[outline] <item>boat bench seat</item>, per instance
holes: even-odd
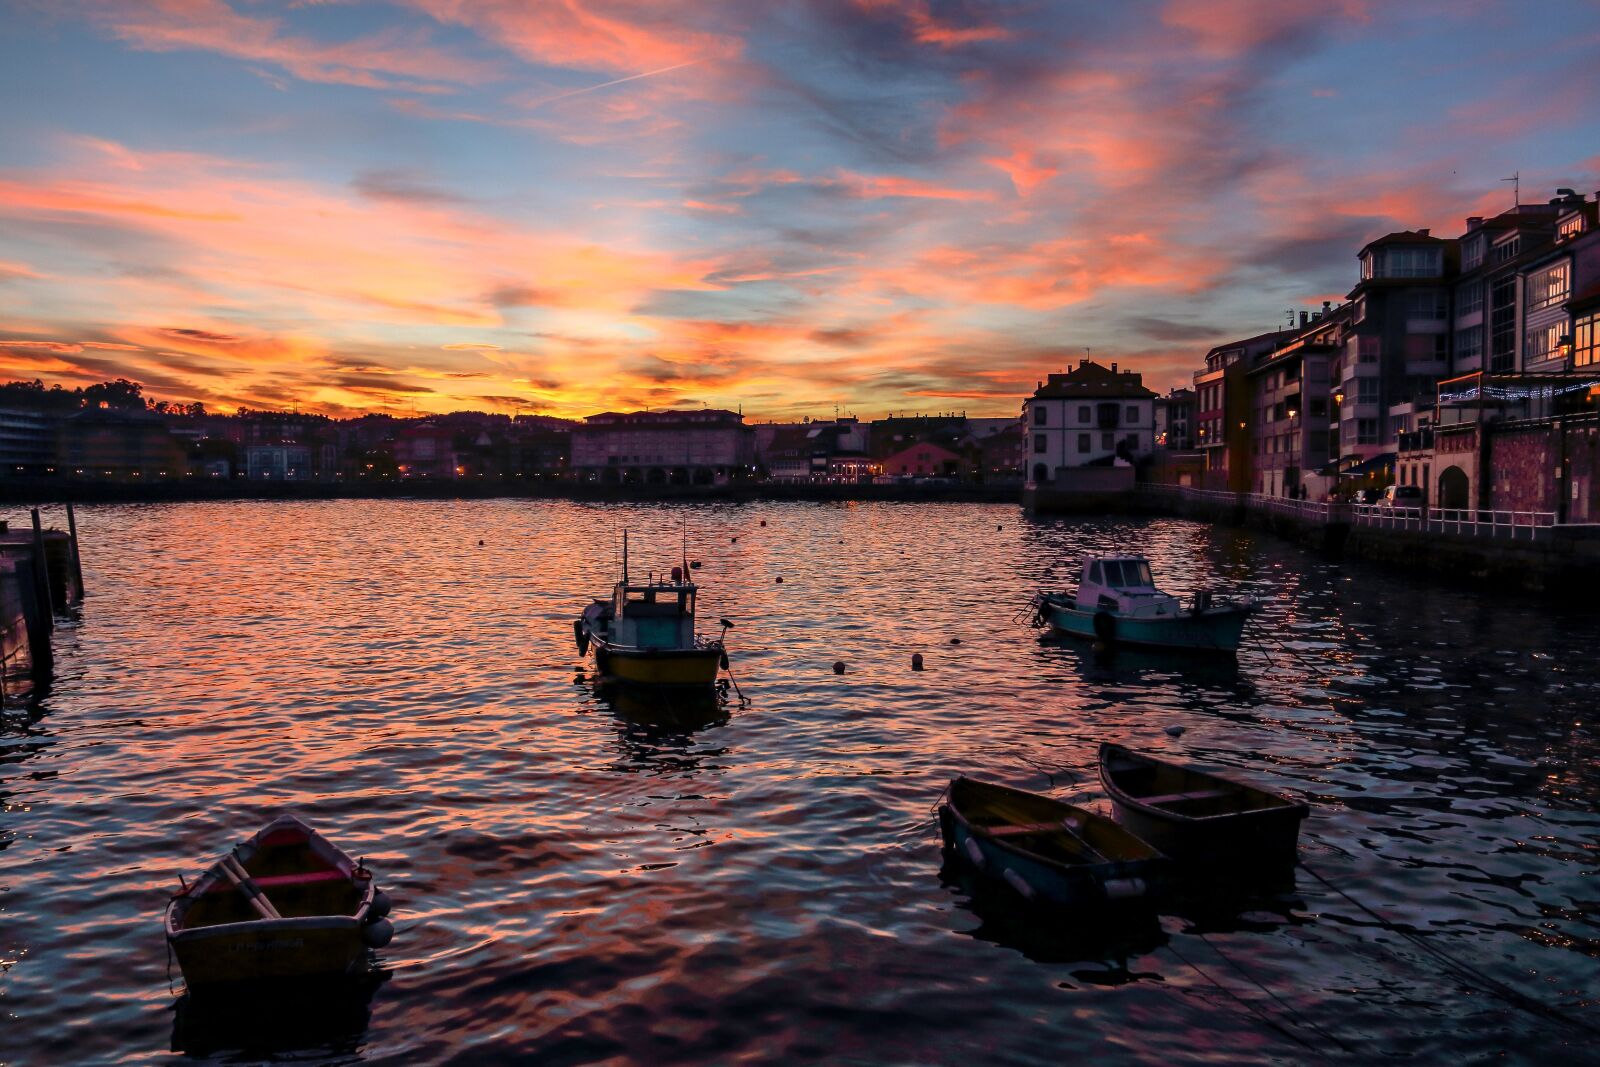
[[[1063,822],[1045,822],[1028,824],[1009,824],[983,828],[990,836],[999,837],[1019,836],[1029,834],[1060,832],[1063,828]]]
[[[304,885],[336,880],[348,880],[348,876],[342,871],[335,869],[251,878],[262,889],[271,887]]]
[[[1230,790],[1214,788],[1152,796],[1135,797],[1139,802],[1149,805],[1160,805],[1180,802],[1219,798],[1230,794]]]

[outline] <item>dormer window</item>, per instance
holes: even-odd
[[[1462,246],[1462,270],[1471,270],[1481,265],[1484,259],[1485,245],[1485,240],[1482,235],[1477,235],[1464,242]]]
[[[1576,213],[1561,220],[1558,225],[1557,241],[1565,241],[1574,238],[1582,233],[1585,228],[1585,217],[1580,213]]]
[[[1520,234],[1512,234],[1510,237],[1503,239],[1495,244],[1493,250],[1494,262],[1498,264],[1507,262],[1516,257],[1520,252]]]

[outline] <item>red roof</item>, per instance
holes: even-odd
[[[1158,394],[1142,385],[1142,376],[1132,371],[1116,371],[1089,360],[1083,360],[1077,368],[1062,374],[1050,374],[1045,382],[1032,394],[1035,399],[1058,398],[1154,398]]]

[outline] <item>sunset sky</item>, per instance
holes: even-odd
[[[301,0],[0,0],[0,375],[73,385],[127,375],[163,399],[348,413],[472,409],[569,415],[667,405],[740,407],[753,418],[948,410],[1011,415],[1038,378],[1083,353],[1136,368],[1159,390],[1183,383],[1211,344],[1279,326],[1286,310],[1340,299],[1355,281],[1358,246],[1387,230],[1423,226],[1456,237],[1464,216],[1509,208],[1517,170],[1525,201],[1600,185],[1600,4],[1255,0],[1083,3],[898,0],[662,0]]]

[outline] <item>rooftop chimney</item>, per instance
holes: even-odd
[[[1425,237],[1429,236],[1430,232],[1429,228],[1422,228],[1417,231],[1419,236]]]
[[[1468,232],[1474,231],[1481,227],[1484,218],[1480,216],[1472,216],[1466,218],[1466,225]]]
[[[1113,374],[1118,373],[1118,364],[1115,362],[1111,362],[1111,370]]]
[[[1331,310],[1331,301],[1325,300],[1322,303],[1322,310],[1325,315]]]
[[[1299,326],[1303,329],[1308,325],[1310,318],[1308,311],[1302,309],[1299,313]]]

